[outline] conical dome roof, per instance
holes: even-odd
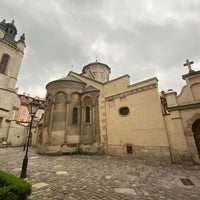
[[[16,45],[15,37],[17,33],[17,30],[14,24],[14,20],[13,19],[11,23],[6,23],[5,19],[1,22],[0,23],[0,29],[2,29],[5,33],[4,39],[8,42],[13,45]]]
[[[79,79],[71,75],[67,75],[66,77],[58,79],[59,80],[55,80],[58,81],[60,80],[63,81],[61,80],[66,81],[70,81],[79,82],[83,83],[84,82]]]

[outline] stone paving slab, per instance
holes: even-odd
[[[41,182],[39,183],[34,184],[33,183],[32,188],[41,188],[47,186],[48,186],[48,184]]]
[[[44,156],[37,154],[34,148],[29,148],[29,155],[28,168],[27,172],[28,176],[26,180],[32,185],[32,193],[28,200],[114,200],[130,200],[128,199],[140,200],[200,200],[200,166],[185,166],[174,164],[161,164],[143,160],[137,160],[130,157],[106,156],[71,155],[59,156]],[[22,148],[0,148],[0,169],[20,177],[23,158],[25,153]],[[184,185],[182,179],[188,179],[184,182],[188,183],[191,181],[194,185]]]

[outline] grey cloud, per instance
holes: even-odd
[[[8,22],[15,16],[15,22],[19,35],[25,32],[27,46],[18,79],[17,85],[21,90],[26,91],[33,95],[45,96],[45,85],[50,81],[64,76],[72,69],[79,73],[84,65],[95,61],[95,55],[98,55],[98,60],[109,65],[112,71],[111,78],[115,78],[124,74],[130,74],[131,78],[131,82],[141,81],[147,78],[157,76],[159,80],[159,89],[165,89],[171,88],[179,90],[184,83],[181,79],[182,74],[187,73],[187,69],[182,67],[186,59],[191,59],[195,61],[194,69],[199,70],[200,60],[199,54],[200,50],[199,42],[200,30],[200,2],[197,0],[191,0],[187,1],[177,0],[162,1],[158,0],[140,1],[103,0],[99,1],[89,0],[66,0],[60,1],[46,0],[40,1],[22,0],[18,1],[10,0],[1,0],[0,14],[1,20],[5,18]],[[168,77],[171,77],[169,82]]]

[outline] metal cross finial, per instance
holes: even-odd
[[[189,70],[189,72],[193,71],[191,67],[191,64],[195,63],[193,61],[189,61],[189,59],[187,59],[185,64],[183,64],[183,66],[187,66]]]

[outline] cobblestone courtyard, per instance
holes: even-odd
[[[34,148],[29,148],[29,160],[27,173],[28,175],[27,181],[32,184],[32,195],[28,198],[32,200],[83,200],[127,200],[131,199],[138,200],[155,200],[159,199],[174,200],[200,200],[200,170],[199,166],[184,166],[173,164],[160,164],[142,160],[136,160],[129,157],[106,156],[80,155],[50,156],[43,156],[36,153]],[[25,152],[20,148],[0,148],[0,169],[20,177],[22,162]]]

